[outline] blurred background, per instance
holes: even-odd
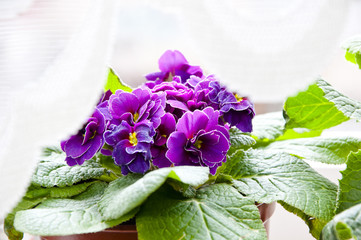
[[[232,89],[252,99],[256,106],[257,114],[281,110],[284,99],[304,88],[317,77],[321,77],[347,96],[361,101],[361,72],[357,66],[346,61],[340,44],[348,38],[361,33],[361,0],[234,0],[218,1],[214,0],[152,1],[48,0],[0,0],[0,157],[6,156],[7,150],[15,147],[8,140],[10,136],[15,136],[17,127],[12,120],[22,111],[11,102],[16,94],[30,86],[37,88],[47,87],[53,89],[67,79],[63,74],[66,69],[80,70],[75,80],[82,84],[83,88],[78,94],[53,102],[49,109],[60,108],[65,101],[70,103],[73,115],[64,113],[57,121],[65,123],[72,121],[73,125],[65,131],[43,138],[56,142],[81,124],[81,120],[89,113],[95,99],[89,98],[88,105],[83,102],[77,102],[75,97],[86,98],[97,93],[91,86],[96,80],[99,87],[105,79],[99,78],[91,81],[83,73],[96,70],[101,77],[105,66],[111,66],[126,83],[134,87],[145,81],[144,75],[158,70],[157,60],[166,49],[179,49],[192,65],[199,65],[209,74],[216,74],[222,82]],[[312,239],[305,224],[298,218],[278,206],[271,222],[271,240],[294,239]],[[20,172],[20,162],[0,158],[0,166],[5,169],[3,176],[17,173],[14,184],[7,197],[8,203],[0,196],[0,205],[6,208],[20,196],[37,161],[33,160]],[[338,172],[342,167],[314,165],[320,172],[335,182],[339,176]],[[355,134],[361,134],[352,122],[325,134],[337,134],[344,131]],[[37,121],[39,110],[26,115],[26,121]],[[30,90],[17,104],[25,103],[35,95]],[[27,137],[16,140],[17,147],[29,144]],[[92,25],[93,35],[79,34]],[[11,188],[1,181],[0,192]],[[52,124],[42,117],[44,129]],[[103,55],[86,54],[103,50]],[[107,23],[99,24],[106,16],[110,19]],[[97,38],[101,39],[92,45],[87,43]],[[67,62],[72,68],[61,67]],[[89,61],[87,67],[80,64],[85,61]],[[60,90],[51,94],[62,94]],[[40,146],[32,145],[32,150]],[[37,156],[29,152],[28,156]],[[7,239],[1,234],[0,239]]]

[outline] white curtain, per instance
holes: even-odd
[[[257,102],[278,102],[287,95],[303,86],[329,62],[346,22],[349,0],[233,0],[219,1],[215,0],[179,1],[160,0],[156,1],[64,0],[0,0],[0,218],[10,209],[24,192],[36,165],[42,146],[57,143],[76,130],[89,115],[102,89],[108,64],[125,70],[131,62],[133,67],[119,74],[126,77],[129,72],[141,75],[156,69],[156,60],[168,47],[186,46],[185,55],[200,62],[190,61],[195,65],[201,64],[208,72],[215,73],[230,87],[250,96]],[[166,17],[161,19],[154,11],[143,24],[138,26],[137,38],[130,38],[134,23],[145,17],[147,9],[156,9]],[[115,9],[124,14],[139,16],[128,21],[115,14]],[[149,31],[147,23],[159,19],[153,32]],[[174,20],[178,31],[172,31],[173,25],[168,25]],[[141,35],[142,31],[147,32],[146,36]],[[146,65],[151,61],[152,66]]]

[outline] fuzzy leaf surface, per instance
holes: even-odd
[[[335,138],[317,137],[312,138],[305,138],[293,139],[281,141],[277,141],[272,143],[264,148],[265,151],[272,150],[282,152],[286,152],[290,154],[295,155],[301,158],[308,160],[321,162],[331,164],[342,164],[346,162],[347,158],[351,151],[357,152],[361,147],[361,139],[350,137],[339,137]]]
[[[322,240],[338,240],[357,239],[361,239],[361,204],[358,204],[336,215],[325,227],[322,232]]]
[[[258,240],[267,240],[266,233],[259,215],[259,212],[252,199],[242,196],[238,191],[228,184],[214,184],[200,189],[193,198],[187,198],[169,188],[163,188],[151,196],[146,202],[137,216],[137,227],[140,240],[151,240],[155,239],[164,240],[191,239],[214,240],[233,240],[239,239]]]
[[[99,178],[103,175],[107,175],[107,170],[98,163],[93,159],[87,161],[82,165],[71,166],[73,167],[68,166],[64,160],[65,158],[65,153],[59,153],[53,152],[49,156],[45,157],[40,161],[36,170],[32,178],[32,183],[39,186],[46,187],[52,187],[56,186],[61,187],[70,186],[81,181]]]
[[[135,215],[136,209],[112,221],[107,221],[102,218],[98,208],[98,203],[102,196],[108,184],[100,181],[90,186],[88,190],[72,199],[50,199],[41,203],[37,208],[23,211],[16,212],[14,225],[17,230],[35,235],[47,236],[54,235],[66,235],[77,234],[100,231],[119,224],[129,219]]]
[[[349,61],[358,65],[361,70],[361,36],[356,36],[352,38],[343,43],[343,46],[342,46],[346,51],[346,53],[345,58]]]
[[[327,221],[331,219],[334,214],[337,191],[337,186],[316,172],[306,163],[302,160],[294,156],[285,153],[250,150],[246,152],[242,151],[238,151],[229,158],[224,167],[223,173],[231,176],[235,179],[233,182],[234,186],[242,193],[261,203],[270,203],[274,201],[281,201],[309,216]]]
[[[299,92],[296,96],[287,98],[284,108],[284,113],[286,117],[286,128],[306,128],[312,130],[323,130],[337,125],[350,119],[361,120],[361,103],[360,103],[349,98],[337,91],[329,84],[320,78],[305,91]]]
[[[129,174],[118,179],[110,183],[109,187],[102,198],[99,203],[99,208],[103,218],[109,220],[116,219],[140,205],[154,192],[163,185],[167,178],[173,179],[192,186],[197,186],[203,184],[208,180],[209,172],[209,168],[204,167],[180,166],[179,167],[163,168],[149,172],[143,176],[138,174]]]
[[[361,203],[361,150],[356,153],[351,153],[348,157],[347,164],[347,168],[343,171],[341,171],[342,175],[342,179],[339,182],[340,190],[339,188],[338,205],[337,214],[357,204]]]

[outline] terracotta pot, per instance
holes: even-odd
[[[44,236],[40,238],[43,240],[137,240],[137,233],[135,224],[134,220],[126,223],[125,224],[119,225],[113,228],[108,229],[99,232],[86,234],[71,235],[63,236]],[[261,217],[268,234],[269,230],[269,220],[273,213],[275,209],[275,202],[270,204],[258,204],[257,206],[260,212]]]

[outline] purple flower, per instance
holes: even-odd
[[[164,167],[170,167],[172,164],[169,159],[165,156],[167,149],[166,144],[167,140],[171,133],[175,131],[176,123],[175,119],[173,115],[169,113],[167,113],[161,118],[161,123],[156,132],[154,143],[152,146],[151,151],[154,165],[161,168]]]
[[[147,86],[151,88],[155,85],[167,80],[171,81],[175,75],[181,77],[181,83],[185,83],[188,78],[192,75],[199,76],[197,77],[202,77],[203,73],[201,68],[197,66],[191,66],[185,58],[180,52],[176,50],[172,51],[168,50],[160,57],[159,62],[159,68],[161,72],[152,73],[145,76],[148,80],[155,81],[155,84],[149,83],[151,84]]]
[[[252,103],[246,98],[242,98],[237,95],[232,93],[228,91],[225,87],[221,86],[219,82],[211,76],[209,80],[208,77],[202,81],[191,80],[188,84],[194,84],[196,89],[198,88],[209,89],[208,96],[209,101],[208,105],[220,111],[223,118],[225,122],[229,122],[230,126],[235,126],[243,132],[252,132],[252,120],[255,114],[254,108]]]
[[[224,120],[232,126],[236,126],[240,130],[243,132],[252,132],[252,120],[255,114],[254,110],[253,105],[247,98],[239,98],[238,95],[235,95],[224,90],[219,93],[218,97],[220,104],[220,112],[222,113]]]
[[[201,111],[197,110],[193,112],[186,112],[179,120],[176,127],[176,131],[171,134],[167,142],[168,152],[167,150],[166,157],[176,166],[182,165],[209,166],[211,174],[215,174],[217,167],[221,165],[226,159],[226,154],[230,146],[229,135],[227,128],[218,124],[220,113],[212,108],[208,107]]]
[[[132,126],[136,123],[141,121],[148,120],[153,123],[154,128],[156,128],[160,125],[161,118],[164,114],[166,95],[165,93],[152,93],[149,89],[136,88],[132,93],[121,91],[123,90],[117,90],[116,93],[111,96],[109,102],[109,111],[112,117],[112,124],[118,125],[123,120],[127,120]]]
[[[61,142],[61,149],[65,152],[67,156],[65,160],[69,166],[73,166],[77,164],[81,165],[85,162],[83,161],[91,159],[103,146],[104,144],[104,139],[103,134],[106,128],[106,123],[104,115],[96,108],[94,113],[88,120],[81,130],[75,135],[71,136],[68,140]]]
[[[155,133],[152,123],[146,120],[141,122],[136,123],[134,126],[130,125],[128,122],[123,120],[119,125],[111,125],[109,130],[104,133],[105,139],[107,144],[113,147],[112,157],[117,165],[121,166],[122,174],[126,175],[130,172],[139,173],[144,173],[148,170],[150,166],[151,154],[150,147],[153,142],[153,137]]]
[[[188,101],[193,98],[194,92],[194,91],[185,85],[177,81],[174,81],[170,82],[164,82],[156,86],[152,89],[152,92],[157,93],[165,93],[166,95],[166,109],[165,107],[166,112],[174,113],[177,117],[181,117],[185,111],[189,111],[187,104]],[[176,77],[176,79],[178,78],[180,77]]]

